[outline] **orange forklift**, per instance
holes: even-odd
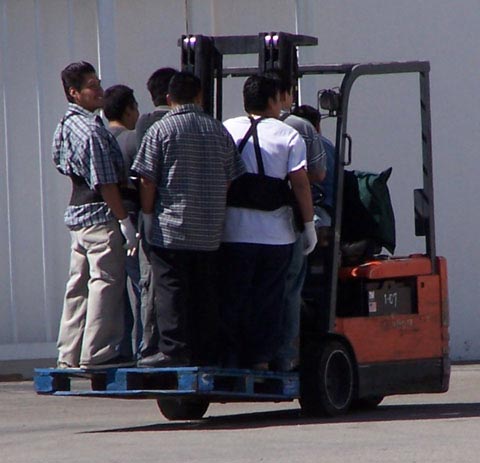
[[[304,413],[335,415],[344,413],[352,406],[377,406],[386,395],[448,391],[449,373],[447,271],[445,259],[435,254],[435,235],[429,80],[429,62],[398,62],[371,64],[297,65],[297,47],[317,45],[317,38],[278,32],[270,32],[252,36],[222,37],[184,36],[179,43],[182,48],[182,69],[196,73],[202,80],[205,88],[204,103],[205,109],[218,118],[222,118],[222,79],[228,76],[240,77],[276,69],[288,73],[294,82],[307,75],[328,76],[336,75],[342,78],[339,88],[319,91],[318,105],[336,120],[334,192],[335,206],[332,215],[332,238],[327,249],[320,253],[321,265],[310,257],[307,279],[304,290],[304,306],[301,334],[300,383],[300,402]],[[356,81],[362,76],[413,73],[419,76],[419,106],[421,126],[423,185],[414,192],[415,235],[425,237],[425,253],[390,257],[374,254],[374,250],[381,251],[382,243],[374,234],[361,236],[359,242],[344,247],[342,227],[345,223],[345,210],[351,211],[344,196],[345,169],[352,161],[352,141],[347,128],[350,96]],[[228,68],[222,66],[223,55],[247,54],[258,53],[258,67]],[[354,261],[342,255],[350,249],[364,246],[372,250]],[[295,85],[294,103],[298,104],[298,91]]]
[[[366,64],[298,65],[297,56],[298,47],[318,45],[316,37],[272,32],[249,36],[212,37],[200,35],[183,36],[179,41],[182,70],[193,72],[202,80],[205,111],[222,120],[223,82],[226,77],[242,77],[276,68],[288,73],[295,82],[308,75],[340,79],[340,86],[319,92],[318,105],[336,120],[334,187],[334,202],[329,241],[309,258],[301,323],[299,371],[289,373],[208,367],[158,368],[125,368],[91,371],[36,369],[35,388],[39,394],[149,399],[156,399],[161,412],[170,420],[202,418],[211,402],[300,401],[304,414],[334,416],[346,413],[352,407],[375,407],[386,396],[396,394],[446,392],[449,384],[450,370],[448,339],[448,305],[446,260],[436,255],[435,236],[429,80],[430,63],[421,61]],[[413,191],[415,234],[425,238],[425,253],[400,256],[379,254],[385,243],[374,233],[366,232],[360,236],[347,236],[347,218],[358,211],[347,192],[346,183],[356,173],[346,170],[352,159],[352,139],[348,132],[348,121],[350,96],[358,77],[415,74],[419,76],[419,102],[423,184]],[[259,64],[253,67],[224,67],[223,56],[256,54]],[[73,390],[70,382],[77,378],[90,379],[91,390]],[[353,249],[362,249],[353,259],[349,252]],[[395,243],[389,243],[389,249],[393,251]],[[298,91],[294,97],[298,105]]]

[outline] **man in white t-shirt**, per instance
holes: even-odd
[[[292,209],[287,203],[274,210],[260,210],[250,207],[227,207],[222,248],[223,263],[222,268],[222,312],[225,334],[224,365],[228,367],[247,367],[257,369],[268,369],[280,342],[280,325],[282,317],[285,273],[290,260],[292,245],[296,240]],[[313,210],[309,182],[306,170],[306,150],[304,141],[297,131],[277,119],[282,106],[279,96],[278,82],[271,78],[256,75],[248,78],[243,87],[244,107],[248,115],[227,120],[224,124],[238,146],[250,128],[254,119],[262,118],[256,125],[261,156],[265,175],[279,179],[288,178],[299,208],[304,225],[304,253],[308,254],[316,245],[316,235],[313,223]],[[248,139],[242,150],[241,155],[248,173],[258,173],[258,165],[253,136]]]

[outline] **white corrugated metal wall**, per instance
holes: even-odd
[[[359,3],[352,0],[157,0],[0,0],[0,210],[3,219],[0,225],[0,361],[55,356],[55,343],[68,265],[69,237],[63,222],[63,211],[69,196],[69,183],[55,171],[50,158],[51,136],[66,104],[59,77],[60,70],[71,61],[88,60],[100,70],[104,84],[124,83],[134,87],[142,112],[152,109],[144,84],[151,72],[159,66],[179,66],[178,38],[185,32],[213,35],[255,34],[260,31],[281,30],[319,36],[319,47],[299,51],[302,63],[348,62],[429,59],[432,64],[432,97],[438,250],[449,259],[452,351],[456,359],[480,359],[480,342],[476,335],[477,301],[479,297],[476,234],[480,224],[475,212],[479,111],[475,73],[479,66],[480,13],[475,0],[462,0],[462,9],[452,0],[365,0]],[[408,79],[366,83],[355,102],[358,112],[350,120],[357,153],[362,154],[371,168],[380,169],[387,167],[379,154],[385,151],[398,158],[418,149],[417,110],[415,106],[416,88]],[[411,199],[396,204],[400,243],[398,251],[415,249],[419,241],[410,238]],[[410,190],[418,185],[417,174],[412,175],[412,166],[406,159],[394,173],[391,187]],[[226,80],[225,117],[241,112],[240,81]],[[316,90],[325,86],[325,82],[312,78],[301,84],[304,102],[314,103]],[[375,115],[382,107],[393,104],[394,111],[381,120],[380,128],[375,128]],[[249,62],[249,57],[236,62]]]

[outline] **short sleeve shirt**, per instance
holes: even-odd
[[[123,179],[124,164],[121,151],[115,138],[104,126],[100,117],[73,103],[69,103],[67,111],[55,131],[53,143],[53,160],[58,170],[63,174],[68,176],[75,175],[81,177],[92,190],[97,190],[101,185],[117,183]],[[66,224],[69,228],[74,229],[107,222],[114,218],[113,214],[104,201],[100,201],[78,206],[69,205],[65,212],[64,219]]]
[[[327,164],[326,153],[320,136],[316,131],[314,126],[306,119],[290,114],[283,120],[286,124],[298,131],[304,140],[306,145],[307,161],[307,170],[312,171],[317,170],[323,172],[326,170],[326,162]]]
[[[244,172],[245,168],[232,139],[221,123],[205,113],[196,105],[188,104],[177,107],[151,126],[145,135],[136,158],[132,167],[133,171],[155,183],[157,187],[155,214],[157,220],[153,221],[150,241],[152,245],[170,249],[201,250],[210,251],[218,249],[224,224],[227,188],[229,183]]]
[[[274,211],[263,211],[244,208],[228,207],[223,238],[223,242],[234,242],[279,245],[291,244],[296,241],[296,234],[293,224],[293,217],[291,208],[286,205]],[[306,149],[304,141],[298,132],[279,120],[268,118],[261,121],[257,126],[260,147],[266,175],[283,179],[290,173],[306,167]],[[224,125],[231,134],[238,146],[250,126],[250,120],[243,116],[225,121]],[[254,147],[252,137],[246,144],[241,154],[248,172],[258,173]]]

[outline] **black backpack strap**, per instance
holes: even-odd
[[[258,123],[264,118],[259,118],[255,119],[249,115],[249,117],[251,124],[250,128],[248,130],[238,146],[239,153],[241,153],[251,135],[253,139],[258,171],[258,173],[263,176],[265,173],[259,142],[257,128]]]
[[[281,114],[278,119],[283,122],[284,121],[291,115],[289,112],[284,112],[286,113]]]
[[[252,135],[253,129],[254,129],[254,125],[253,122],[245,134],[243,138],[237,147],[239,152],[242,153],[243,150],[248,140]]]
[[[257,163],[258,170],[258,174],[264,176],[265,174],[264,166],[262,157],[259,143],[257,127],[259,122],[260,122],[260,119],[256,119],[254,123],[252,123],[253,127],[253,134],[254,146]]]

